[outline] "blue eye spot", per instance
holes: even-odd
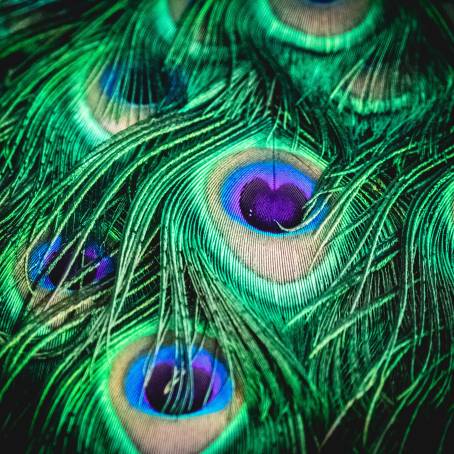
[[[231,402],[233,394],[233,388],[231,379],[223,363],[206,350],[192,348],[191,371],[183,366],[175,346],[166,346],[159,349],[154,358],[143,354],[133,361],[125,377],[125,391],[127,399],[132,406],[143,413],[157,416],[180,417],[194,417],[221,411]]]
[[[157,65],[148,67],[143,65],[135,66],[118,65],[116,66],[108,66],[101,75],[99,82],[102,92],[110,99],[132,105],[137,106],[147,106],[156,109],[159,107],[164,107],[177,102],[181,102],[185,99],[186,85],[183,75],[177,70],[166,70]]]
[[[302,223],[305,215],[305,204],[313,197],[316,181],[295,167],[287,163],[279,161],[263,161],[249,164],[241,167],[228,176],[221,187],[221,199],[223,207],[232,219],[254,230],[273,235],[298,234],[309,232],[315,230],[323,220],[326,214],[326,208],[320,209],[308,225],[290,232],[286,230],[296,228]]]
[[[33,249],[29,257],[28,266],[28,275],[31,282],[35,283],[42,289],[48,291],[52,291],[62,284],[63,279],[66,275],[66,279],[73,282],[64,287],[69,290],[74,291],[90,285],[100,283],[110,277],[111,277],[114,271],[114,263],[113,258],[105,254],[101,246],[93,242],[87,244],[77,257],[74,257],[74,251],[71,247],[63,254],[64,245],[62,237],[58,236],[53,243],[45,242],[40,244]]]

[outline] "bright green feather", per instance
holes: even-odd
[[[433,449],[446,450],[452,419],[447,410],[452,403],[454,268],[454,149],[452,143],[453,45],[449,11],[442,2],[408,1],[395,5],[390,1],[301,2],[296,0],[218,1],[149,0],[89,2],[72,6],[60,1],[8,1],[0,7],[0,338],[2,433],[18,451],[107,452],[180,452],[329,452],[342,446],[352,452],[412,451],[426,438]],[[147,398],[131,402],[128,378],[136,361],[143,357],[142,393],[153,383],[177,414],[151,412]],[[298,197],[298,219],[268,219],[278,200],[291,201]],[[231,382],[232,391],[225,406],[203,414],[220,393],[214,380]],[[150,380],[153,373],[171,364],[171,378]],[[162,346],[172,347],[176,357],[166,363],[159,356]],[[265,195],[247,192],[264,182],[273,168]],[[195,349],[206,349],[204,366],[197,370]],[[200,392],[204,394],[200,408],[194,406]],[[225,367],[227,380],[215,367]],[[254,211],[260,202],[269,209]],[[438,428],[429,430],[428,419]]]

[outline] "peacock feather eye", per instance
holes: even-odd
[[[177,72],[173,71],[166,71],[155,67],[155,72],[150,68],[140,67],[109,66],[103,72],[100,78],[100,86],[103,94],[111,99],[133,105],[148,105],[157,106],[170,104],[179,98],[181,87],[181,81]]]
[[[232,384],[226,369],[222,363],[204,348],[198,351],[192,348],[190,365],[185,366],[175,346],[166,346],[159,349],[153,358],[152,372],[146,375],[147,365],[150,360],[149,355],[144,355],[136,359],[130,367],[125,380],[125,389],[128,401],[134,408],[149,414],[164,416],[166,415],[194,417],[224,409],[232,399]]]
[[[247,164],[241,166],[226,177],[221,189],[221,201],[225,210],[233,220],[254,230],[265,234],[286,235],[284,234],[296,235],[316,229],[320,224],[324,216],[322,211],[306,226],[299,228],[304,218],[306,204],[311,198],[314,192],[316,180],[303,170],[279,158],[280,153],[276,151],[274,160],[260,161]]]
[[[174,107],[183,105],[186,98],[186,86],[185,79],[179,70],[164,69],[162,62],[131,64],[126,63],[114,65],[107,65],[90,85],[87,95],[88,106],[94,119],[109,133],[115,134],[142,120]]]
[[[325,191],[324,186],[331,177],[328,164],[310,144],[303,142],[296,144],[284,137],[275,136],[271,139],[266,133],[251,132],[250,135],[219,149],[202,159],[194,160],[189,168],[182,192],[170,197],[165,207],[170,225],[162,241],[171,242],[186,235],[195,246],[189,250],[180,244],[175,252],[172,248],[167,254],[176,254],[180,251],[233,293],[244,305],[266,319],[292,317],[308,303],[318,297],[342,271],[356,240],[358,220],[364,212],[362,198],[358,197],[341,204],[342,190]],[[175,202],[181,199],[183,193],[185,202],[182,206]]]
[[[33,319],[37,316],[47,320],[46,325],[55,328],[61,326],[64,321],[89,307],[96,296],[86,290],[97,289],[102,295],[108,280],[112,278],[115,270],[114,256],[109,255],[103,246],[94,240],[90,240],[79,250],[75,243],[59,234],[52,240],[39,240],[28,249],[23,249],[17,254],[15,263],[11,271],[13,280],[11,284],[16,293],[14,305],[7,310],[8,318],[12,324],[29,312]],[[43,328],[43,334],[48,328]]]
[[[272,38],[293,46],[300,47],[317,52],[332,52],[347,48],[361,41],[376,28],[381,8],[381,1],[371,0],[258,0],[256,7],[256,15],[261,25]]]
[[[71,236],[60,234],[54,237],[47,234],[41,235],[29,244],[30,240],[24,237],[18,244],[12,244],[9,253],[10,259],[2,272],[3,282],[0,288],[3,293],[8,295],[8,303],[0,308],[1,322],[10,327],[19,324],[30,322],[38,327],[35,334],[47,334],[50,328],[59,328],[65,321],[83,313],[97,301],[101,301],[110,290],[107,285],[114,275],[116,266],[114,254],[115,240],[110,231],[101,244],[98,234],[90,238],[81,247]]]
[[[153,337],[147,336],[131,342],[117,354],[112,364],[108,386],[113,407],[126,432],[139,452],[179,452],[183,453],[198,452],[210,445],[223,431],[236,414],[242,402],[243,398],[238,386],[234,386],[230,372],[213,340],[205,339],[202,345],[194,345],[181,348],[181,345],[167,342],[157,347]]]
[[[315,255],[320,242],[316,234],[328,212],[327,204],[319,200],[314,204],[313,198],[317,182],[323,169],[313,160],[304,156],[299,156],[279,148],[260,148],[250,147],[232,155],[214,167],[208,176],[207,187],[208,208],[215,225],[237,258],[256,274],[266,279],[281,283],[290,282],[300,278],[309,270],[311,259]]]
[[[113,259],[109,256],[105,254],[101,246],[94,242],[88,243],[78,255],[75,255],[75,251],[71,248],[64,248],[64,243],[62,237],[58,236],[52,243],[47,242],[41,243],[34,247],[31,252],[28,259],[28,276],[31,283],[32,287],[37,286],[42,290],[51,292],[62,286],[68,291],[77,291],[92,285],[103,283],[106,279],[112,276],[114,270]]]

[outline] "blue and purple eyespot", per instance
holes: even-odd
[[[290,164],[279,160],[260,161],[244,165],[233,171],[225,180],[221,189],[221,199],[224,209],[232,219],[253,230],[270,235],[293,235],[311,232],[318,228],[326,215],[326,208],[320,208],[307,224],[303,222],[306,214],[305,204],[313,197],[316,184],[316,180]]]
[[[65,246],[62,236],[58,236],[53,242],[44,242],[37,245],[31,252],[28,259],[28,275],[30,282],[45,291],[52,291],[61,286],[70,291],[75,291],[94,284],[99,284],[104,282],[114,274],[114,262],[113,258],[106,254],[102,247],[95,242],[89,242],[80,252],[78,256],[74,256],[75,250],[70,247],[66,252],[62,253]],[[65,285],[64,280],[71,283]]]
[[[224,364],[207,350],[192,348],[190,364],[191,371],[185,368],[175,346],[171,345],[161,347],[153,358],[144,353],[133,360],[124,378],[125,394],[128,401],[132,407],[146,414],[162,417],[193,417],[205,415],[221,411],[231,403],[233,395],[232,381]]]
[[[181,72],[177,70],[166,70],[159,66],[153,67],[147,67],[143,65],[136,65],[128,66],[120,64],[118,65],[109,65],[105,68],[100,77],[99,82],[103,94],[112,100],[123,103],[135,106],[147,106],[155,110],[171,105],[175,103],[180,103],[186,97],[186,84],[183,76]]]
[[[173,108],[179,108],[184,105],[187,99],[187,91],[188,81],[186,75],[178,69],[166,69],[162,61],[153,61],[147,62],[141,61],[139,62],[122,62],[106,65],[100,74],[94,75],[96,83],[91,83],[87,86],[86,103],[80,109],[83,120],[92,124],[92,129],[99,138],[105,140],[105,133],[116,134],[139,122],[159,114]]]

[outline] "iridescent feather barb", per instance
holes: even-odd
[[[330,452],[342,445],[347,451],[388,452],[415,450],[423,442],[441,453],[447,448],[452,424],[454,257],[453,37],[453,9],[445,2],[369,0],[206,0],[88,1],[76,6],[57,0],[33,2],[6,0],[0,7],[0,392],[2,437],[20,451],[97,452]]]

